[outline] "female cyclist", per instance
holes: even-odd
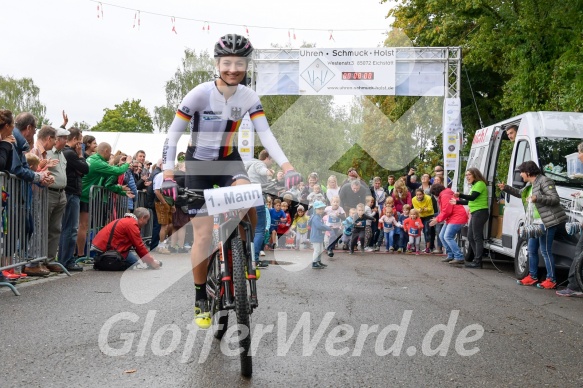
[[[268,150],[270,157],[280,165],[285,174],[285,181],[288,188],[298,183],[301,178],[289,162],[270,129],[258,96],[252,89],[241,84],[246,79],[248,66],[253,47],[247,38],[233,33],[220,37],[214,48],[214,54],[218,75],[214,81],[199,84],[186,95],[177,109],[176,115],[169,129],[163,150],[164,170],[173,170],[177,143],[189,122],[191,138],[186,153],[186,186],[190,189],[209,189],[216,185],[223,187],[250,183],[240,155],[235,145],[235,136],[245,114],[248,112],[263,146]],[[209,216],[204,201],[189,205],[189,213],[193,227],[194,245],[191,251],[191,259],[196,292],[195,313],[195,323],[202,329],[210,327],[211,321],[206,291],[207,264],[212,236],[213,217]],[[249,217],[254,227],[256,222],[255,208],[249,209]]]

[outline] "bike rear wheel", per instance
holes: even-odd
[[[252,374],[252,357],[250,353],[251,340],[250,323],[250,310],[246,274],[245,270],[247,262],[240,238],[236,237],[232,239],[232,248],[233,276],[235,303],[235,309],[237,318],[239,339],[239,344],[242,349],[240,354],[241,368],[241,374],[249,378]]]

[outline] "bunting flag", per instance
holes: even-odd
[[[100,19],[100,18],[103,19],[103,6],[101,2],[100,1],[97,5],[97,18]]]
[[[297,40],[297,36],[294,28],[282,26],[270,26],[252,25],[251,27],[260,29],[279,30],[288,30],[288,36],[289,40]],[[130,8],[105,2],[109,7],[118,8],[126,10],[134,11],[134,17],[133,28],[137,28],[140,29],[141,23],[140,16],[142,15],[140,10]],[[176,23],[176,17],[169,14],[159,13],[152,12],[145,10],[145,14],[153,15],[159,17],[170,17],[172,24],[171,31],[177,34]],[[180,16],[179,19],[183,20],[199,22],[203,23],[202,31],[210,32],[210,21],[201,19],[189,18]],[[104,17],[103,2],[96,0],[87,0],[97,4],[96,9],[96,15],[98,19],[103,20]],[[386,32],[387,28],[365,28],[361,29],[337,29],[336,31],[364,32],[371,31],[381,31]],[[329,35],[329,40],[335,41],[333,34],[334,30],[325,28],[301,28],[297,30],[310,31],[328,31]],[[243,27],[246,35],[249,36],[250,34],[248,25],[242,24],[232,24],[214,20],[214,23],[236,27]],[[439,26],[435,29],[439,32]]]
[[[140,12],[139,10],[135,12],[134,19],[133,28],[136,28],[136,24],[138,28],[139,31],[140,27]]]
[[[177,33],[175,23],[175,17],[172,16],[171,18],[172,26],[172,30],[176,35]]]

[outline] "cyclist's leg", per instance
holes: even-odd
[[[253,229],[254,231],[257,224],[257,213],[255,208],[251,208],[249,209],[240,213],[241,218],[242,218],[247,214],[249,220],[252,225],[252,231]],[[246,179],[240,178],[235,180],[232,186],[250,184],[250,181]],[[245,234],[243,229],[240,225],[239,230],[242,242],[243,241],[245,241]]]
[[[213,217],[199,215],[190,219],[193,226],[194,243],[191,252],[191,259],[194,282],[196,291],[195,314],[195,322],[200,328],[205,329],[209,328],[211,324],[210,306],[208,302],[208,297],[206,292],[207,269],[210,244],[212,239]]]
[[[201,284],[206,282],[209,250],[212,239],[213,217],[207,216],[197,216],[190,219],[193,227],[193,238],[196,243],[194,245],[191,250],[191,260],[193,271],[193,275],[195,284]]]

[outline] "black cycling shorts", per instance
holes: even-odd
[[[192,158],[194,147],[188,146],[185,158],[186,171],[185,182],[185,186],[189,189],[209,189],[216,186],[221,187],[226,187],[231,186],[237,179],[244,179],[250,181],[243,162],[240,155],[236,150],[229,155],[218,160],[210,161],[203,161]],[[198,200],[188,205],[189,216],[193,217],[199,214],[203,215],[207,215],[207,210],[203,200]]]

